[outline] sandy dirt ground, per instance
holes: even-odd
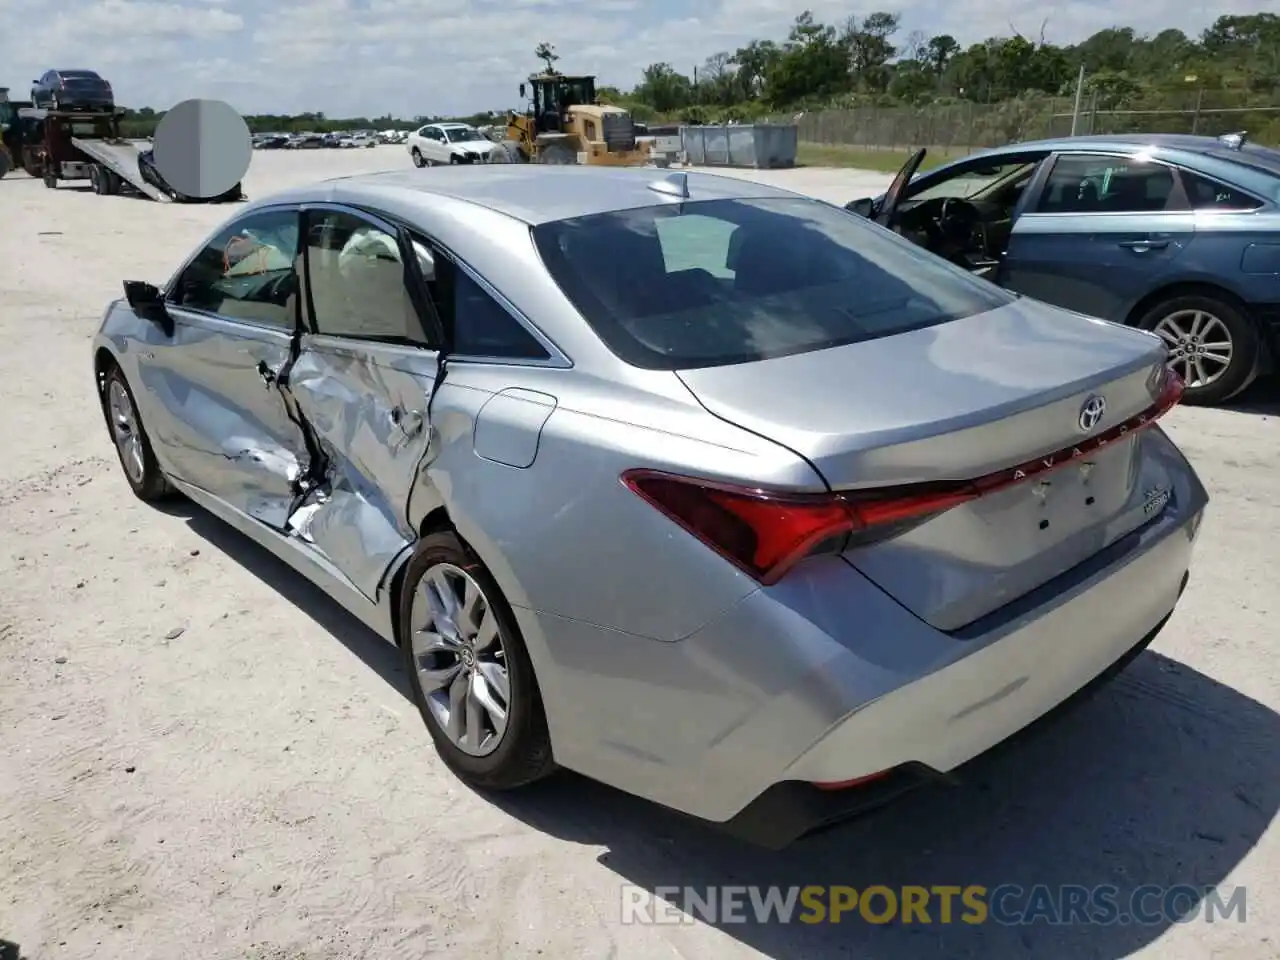
[[[1187,595],[1159,642],[1098,699],[1027,745],[981,763],[963,786],[925,790],[877,816],[774,854],[746,847],[571,774],[516,797],[490,799],[464,788],[443,769],[409,700],[397,653],[263,551],[194,508],[151,509],[129,495],[95,401],[88,347],[105,303],[128,277],[162,281],[185,251],[231,211],[214,207],[161,205],[11,177],[0,185],[0,820],[0,958],[118,960],[343,960],[347,958],[774,958],[900,960],[1157,957],[1165,960],[1280,957],[1280,829],[1280,677],[1275,620],[1280,610],[1280,390],[1258,388],[1233,410],[1175,410],[1168,427],[1194,460],[1214,497]],[[1142,884],[1247,887],[1247,922],[1031,927],[741,923],[623,924],[624,885],[867,884]],[[343,173],[408,166],[402,147],[366,151],[258,154],[246,185],[251,194]],[[883,188],[886,176],[801,169],[760,175],[838,201]]]

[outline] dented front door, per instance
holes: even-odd
[[[173,335],[148,345],[138,356],[140,387],[147,392],[148,424],[172,474],[277,530],[283,530],[295,499],[297,479],[309,469],[304,430],[291,415],[285,385],[296,342],[298,280],[295,263],[300,217],[296,207],[255,212],[231,223],[208,243],[184,269],[167,291],[167,308],[174,322]]]
[[[374,600],[395,557],[417,537],[408,517],[414,484],[430,443],[429,402],[437,374],[437,354],[421,319],[422,299],[408,291],[411,271],[406,270],[399,232],[383,221],[345,208],[319,205],[306,213],[304,267],[309,293],[305,328],[289,378],[289,393],[316,449],[315,465],[307,480],[309,489],[290,517],[289,530],[322,554],[362,593]]]

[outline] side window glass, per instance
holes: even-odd
[[[455,267],[453,271],[453,305],[454,353],[465,356],[517,359],[547,359],[549,354],[532,334],[495,299],[463,270]]]
[[[1243,211],[1258,209],[1263,204],[1256,199],[1237,190],[1187,170],[1182,170],[1181,175],[1192,210]]]
[[[1064,156],[1058,159],[1050,173],[1037,207],[1037,212],[1054,213],[1160,212],[1166,209],[1174,187],[1174,178],[1170,169],[1160,164],[1117,157]]]
[[[299,287],[296,257],[300,215],[294,210],[265,212],[251,215],[230,225],[209,243],[183,271],[172,297],[177,305],[233,318],[256,321],[292,330],[295,324]]]
[[[422,327],[405,284],[404,268],[396,237],[357,215],[335,211],[315,212],[308,217],[307,270],[314,313],[312,318],[316,331],[322,334],[425,343]]]

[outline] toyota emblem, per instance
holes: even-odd
[[[1079,412],[1078,423],[1082,432],[1088,433],[1095,429],[1102,419],[1106,411],[1106,400],[1100,395],[1090,395],[1084,402]]]

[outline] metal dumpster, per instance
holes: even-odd
[[[681,131],[683,149],[690,163],[697,165],[743,167],[762,169],[786,168],[795,166],[798,140],[796,124],[742,124],[724,125],[682,126]]]

